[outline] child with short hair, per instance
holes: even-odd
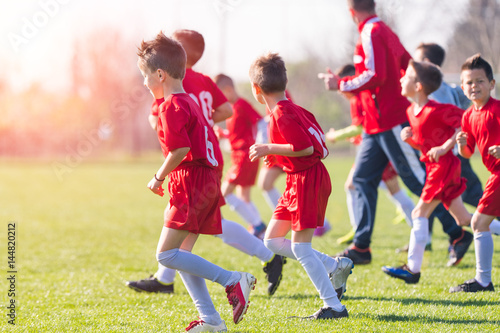
[[[163,265],[178,271],[198,310],[200,320],[194,321],[185,329],[189,332],[216,331],[226,331],[227,327],[216,310],[206,287],[205,278],[214,281],[225,287],[228,299],[233,308],[233,319],[236,324],[242,320],[248,306],[250,293],[257,280],[250,273],[225,270],[190,252],[200,234],[218,234],[222,233],[220,207],[223,200],[220,191],[219,173],[216,169],[223,157],[216,142],[215,134],[203,116],[200,108],[184,90],[182,84],[185,73],[186,55],[180,43],[167,37],[161,31],[154,40],[141,42],[138,52],[138,66],[144,77],[144,84],[157,100],[162,97],[166,100],[160,105],[157,127],[158,136],[165,160],[147,186],[154,194],[163,195],[163,183],[167,176],[170,199],[164,214],[164,223],[157,249],[157,261]]]
[[[472,219],[471,225],[474,232],[474,241],[476,256],[476,274],[475,278],[467,281],[460,285],[450,288],[450,293],[461,292],[495,291],[491,278],[493,250],[493,240],[490,225],[496,216],[500,216],[500,102],[490,96],[490,92],[496,87],[491,65],[478,54],[466,59],[461,69],[461,86],[465,94],[472,102],[472,106],[464,113],[461,124],[463,130],[457,134],[457,141],[460,155],[466,158],[470,158],[474,152],[476,144],[481,155],[483,163],[491,174],[486,184],[484,191]]]
[[[286,188],[268,226],[264,241],[265,245],[275,253],[294,259],[300,262],[319,293],[325,305],[308,319],[334,319],[348,316],[347,309],[340,303],[353,263],[349,258],[333,258],[314,250],[311,245],[314,229],[323,225],[327,203],[331,190],[331,184],[329,175],[321,160],[328,155],[323,132],[313,114],[289,101],[285,95],[287,80],[285,64],[279,55],[270,53],[255,60],[250,69],[250,79],[255,99],[270,109],[270,144],[254,144],[250,149],[250,159],[255,160],[262,157],[266,159],[275,158],[286,173]],[[284,238],[291,229],[292,241]]]
[[[413,226],[411,232],[408,254],[408,263],[398,267],[383,266],[382,270],[390,276],[401,279],[410,284],[418,283],[421,276],[420,272],[425,248],[429,235],[428,221],[429,217],[437,206],[441,203],[447,208],[459,226],[469,225],[472,216],[463,205],[461,194],[465,191],[466,179],[460,177],[460,161],[452,152],[462,116],[463,110],[451,104],[442,104],[431,100],[427,97],[433,92],[438,89],[442,81],[442,74],[439,67],[429,62],[418,62],[410,60],[406,73],[401,80],[402,94],[414,102],[406,109],[410,125],[401,130],[401,139],[422,152],[420,159],[426,166],[426,180],[419,201],[412,212]]]

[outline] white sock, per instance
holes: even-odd
[[[496,235],[500,235],[500,221],[496,219],[494,219],[491,223],[489,227],[490,228],[490,232]]]
[[[200,319],[207,323],[211,325],[219,325],[222,320],[219,314],[216,310],[209,294],[206,284],[205,279],[197,276],[192,275],[182,271],[178,271],[181,278],[198,311]]]
[[[166,267],[186,272],[192,275],[198,276],[218,283],[224,287],[226,287],[235,283],[235,277],[233,273],[240,275],[238,272],[234,272],[228,271],[206,260],[205,259],[190,252],[181,251],[177,248],[166,251],[157,254],[157,261]]]
[[[423,217],[413,219],[413,226],[411,232],[408,253],[408,266],[412,273],[419,273],[421,269],[425,248],[426,242],[427,244],[429,230],[428,229],[428,219]]]
[[[357,198],[356,191],[353,189],[347,189],[345,190],[346,194],[346,200],[349,218],[351,224],[354,230],[358,229],[357,228],[356,210],[357,204]]]
[[[238,223],[224,219],[222,219],[222,234],[215,236],[221,238],[224,243],[233,247],[251,256],[255,256],[264,262],[266,262],[272,259],[275,254],[265,246],[261,240],[248,232],[243,226]]]
[[[154,276],[161,282],[165,284],[169,284],[173,283],[175,278],[176,270],[168,268],[163,265],[159,263],[158,264],[158,269]]]
[[[400,191],[392,195],[391,197],[397,206],[404,212],[408,225],[412,226],[412,220],[411,215],[413,210],[415,206],[413,201],[411,199],[406,193],[405,191],[401,190]]]
[[[479,232],[474,234],[474,240],[476,259],[476,274],[475,278],[478,283],[485,287],[491,282],[492,263],[492,259],[494,250],[494,246],[492,237],[491,232]]]
[[[345,308],[340,302],[328,276],[329,275],[319,259],[315,254],[310,243],[291,243],[292,250],[298,260],[304,269],[320,295],[320,297],[323,301],[325,306],[330,307],[336,311],[341,311]]]
[[[273,210],[277,207],[279,199],[280,199],[281,195],[281,194],[277,189],[273,187],[271,190],[267,191],[263,191],[263,195],[271,209]]]
[[[235,211],[248,223],[254,226],[258,225],[262,222],[259,214],[255,214],[251,207],[250,207],[242,200],[233,194],[229,194],[224,197],[229,206],[231,210]]]
[[[296,256],[292,250],[292,242],[284,237],[277,237],[270,239],[264,239],[264,245],[268,248],[273,252],[282,256],[293,259],[293,260],[297,260]],[[321,252],[312,249],[318,259],[323,263],[323,265],[329,274],[337,268],[337,263],[334,259],[327,255]]]

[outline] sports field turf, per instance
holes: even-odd
[[[162,160],[97,163],[85,162],[71,169],[58,179],[51,164],[1,161],[0,166],[0,197],[1,211],[0,244],[7,244],[8,223],[16,222],[15,284],[16,326],[8,324],[8,253],[5,245],[2,266],[4,272],[0,289],[2,309],[0,331],[27,332],[182,332],[191,321],[197,319],[197,313],[179,277],[175,281],[175,293],[171,295],[138,293],[124,286],[126,281],[145,278],[156,271],[155,250],[162,224],[162,215],[166,200],[152,194],[146,187]],[[266,295],[266,283],[261,263],[209,236],[202,236],[193,251],[227,269],[244,270],[253,273],[258,280],[247,315],[240,324],[234,326],[223,288],[216,283],[207,283],[215,304],[231,332],[500,332],[500,236],[494,236],[493,280],[497,289],[496,293],[449,294],[447,289],[475,276],[475,264],[473,246],[458,267],[446,268],[448,240],[437,221],[434,228],[433,251],[425,254],[422,277],[418,285],[408,285],[387,276],[380,270],[382,265],[398,265],[406,259],[404,254],[395,254],[395,249],[407,243],[410,229],[405,223],[393,224],[395,208],[381,191],[372,248],[373,260],[369,265],[355,267],[349,280],[344,303],[350,314],[348,319],[318,322],[286,318],[290,316],[306,316],[315,312],[322,304],[315,289],[298,262],[289,260],[285,267],[283,280],[276,294],[271,298]],[[344,249],[335,240],[350,230],[342,185],[352,163],[353,157],[329,157],[326,161],[334,186],[327,213],[334,229],[323,237],[313,239],[313,247],[332,255]],[[256,188],[252,196],[266,221],[272,213]],[[487,173],[479,160],[473,159],[474,165],[484,183]],[[225,217],[241,222],[238,216],[225,207],[223,211]],[[278,185],[283,185],[284,176]]]

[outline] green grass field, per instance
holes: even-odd
[[[1,211],[0,245],[7,243],[8,223],[16,222],[16,326],[8,324],[8,253],[4,244],[1,267],[4,272],[0,289],[2,309],[0,331],[27,332],[182,332],[191,321],[197,319],[196,310],[179,277],[175,278],[175,294],[165,295],[138,293],[124,286],[127,280],[145,278],[156,271],[155,250],[162,224],[162,213],[167,200],[151,194],[146,185],[162,161],[150,159],[130,162],[83,163],[70,170],[59,180],[50,164],[1,161],[0,166],[0,185]],[[350,318],[336,321],[317,322],[286,318],[290,316],[305,316],[314,313],[322,304],[312,284],[298,262],[289,260],[284,270],[284,278],[276,294],[270,298],[266,295],[266,283],[261,263],[209,236],[201,237],[194,252],[228,269],[250,271],[258,280],[246,318],[238,326],[232,323],[231,309],[227,302],[223,288],[216,283],[207,283],[215,304],[231,332],[500,332],[500,293],[448,294],[448,288],[475,276],[475,265],[473,245],[459,267],[446,268],[448,240],[436,221],[434,231],[433,251],[425,255],[421,283],[410,286],[387,276],[381,271],[381,266],[398,264],[406,260],[405,255],[395,253],[395,249],[408,242],[410,229],[406,224],[392,224],[396,209],[381,192],[372,247],[373,260],[370,265],[354,267],[343,302],[349,311]],[[350,230],[345,203],[343,184],[352,162],[353,157],[330,157],[326,162],[334,187],[327,213],[334,229],[323,237],[313,239],[313,247],[332,255],[343,249],[335,240]],[[500,291],[500,237],[494,236],[495,247],[493,280]],[[252,196],[267,221],[272,213],[256,188]],[[473,163],[484,183],[487,173],[476,158]],[[226,207],[223,212],[226,218],[242,221]]]

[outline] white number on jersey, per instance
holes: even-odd
[[[206,119],[210,126],[214,127],[214,123],[212,119],[212,110],[213,98],[210,92],[206,91],[201,91],[198,97],[195,95],[191,93],[189,94],[192,99],[200,106]]]
[[[328,151],[326,147],[326,138],[324,134],[317,128],[313,125],[308,129],[311,134],[315,137],[322,147],[323,149],[323,155],[322,157],[323,159],[327,157],[328,153]]]
[[[204,126],[205,130],[205,134],[207,153],[207,160],[215,167],[219,166],[218,165],[218,162],[215,157],[213,143],[208,140],[208,130],[207,126]]]

